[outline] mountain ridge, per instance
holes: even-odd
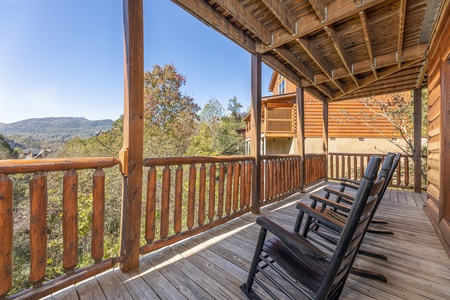
[[[112,128],[113,120],[108,119],[96,120],[91,120],[81,117],[47,117],[45,118],[33,118],[10,123],[0,123],[0,133],[9,139],[20,140],[24,138],[33,140],[34,141],[52,141],[57,140],[66,141],[76,137],[85,138],[91,137],[101,131],[106,131]]]

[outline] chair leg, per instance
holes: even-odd
[[[387,278],[382,274],[378,272],[374,272],[372,271],[359,268],[355,267],[352,267],[350,271],[352,274],[363,277],[367,278],[374,279],[387,283]]]
[[[308,215],[305,222],[303,230],[302,236],[306,238],[309,231],[310,226],[312,221],[312,217]]]
[[[248,297],[247,293],[250,293],[254,281],[254,277],[256,274],[256,270],[258,265],[260,261],[260,256],[265,239],[267,231],[263,228],[261,228],[256,246],[253,258],[249,272],[246,284],[242,285],[241,288],[242,290],[244,285],[245,287],[245,292]]]
[[[297,217],[296,222],[294,228],[294,233],[296,233],[296,235],[299,235],[299,233],[302,221],[303,221],[304,212],[300,211]]]
[[[368,233],[383,234],[389,234],[393,235],[394,234],[391,230],[383,229],[370,229],[370,226],[367,230]]]
[[[377,258],[384,259],[382,260],[387,260],[387,256],[381,253],[375,252],[361,247],[358,251],[358,253],[363,255],[372,257]]]
[[[378,224],[388,224],[388,222],[384,220],[380,219],[376,219],[374,217],[371,221],[371,223]]]

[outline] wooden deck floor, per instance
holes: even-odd
[[[239,299],[246,299],[238,287],[245,281],[259,229],[255,223],[256,215],[248,214],[236,220],[187,240],[141,258],[140,268],[128,274],[123,274],[117,269],[106,272],[69,288],[48,298],[59,299]],[[450,261],[421,207],[425,198],[421,195],[403,191],[390,190],[385,195],[377,215],[390,223],[386,226],[393,231],[394,235],[381,235],[367,234],[365,240],[365,247],[380,251],[389,257],[387,261],[361,256],[357,260],[356,265],[382,272],[388,279],[388,284],[351,275],[343,292],[341,299],[450,299]],[[287,228],[291,228],[296,217],[295,202],[308,196],[297,194],[290,198],[263,209],[261,213],[269,215]],[[263,300],[265,294],[261,293]]]

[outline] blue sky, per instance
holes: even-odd
[[[123,112],[123,49],[122,0],[0,0],[0,122],[7,123],[29,118],[65,116],[82,117],[90,119],[117,119]],[[179,72],[186,76],[187,82],[182,91],[192,97],[201,107],[211,98],[219,99],[225,108],[230,98],[236,96],[246,109],[249,104],[250,88],[250,54],[196,19],[168,0],[144,0],[145,32],[145,70],[151,70],[154,65],[174,64]],[[265,66],[263,70],[263,95],[268,94],[267,89],[272,70]]]

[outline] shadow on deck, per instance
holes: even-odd
[[[141,258],[139,269],[124,275],[116,268],[53,295],[47,299],[224,299],[246,299],[239,286],[245,281],[251,260],[259,229],[255,223],[256,215],[248,214],[226,224]],[[355,265],[381,272],[388,278],[388,283],[381,282],[350,275],[342,295],[341,299],[448,299],[450,294],[450,261],[422,208],[425,199],[423,195],[401,190],[387,190],[376,216],[390,222],[384,227],[393,231],[395,235],[383,235],[367,234],[363,246],[381,252],[388,257],[387,261],[359,255]],[[263,209],[261,214],[267,214],[287,228],[292,228],[296,217],[295,202],[302,198],[307,198],[306,194],[296,194],[286,199]],[[269,297],[262,291],[258,291],[263,299]]]

